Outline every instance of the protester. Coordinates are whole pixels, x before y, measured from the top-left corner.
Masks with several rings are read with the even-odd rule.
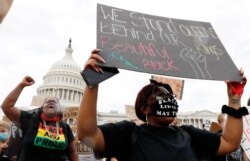
[[[215,161],[249,161],[245,153],[242,148],[243,147],[239,147],[237,150],[231,153],[225,155],[219,156],[216,157]],[[221,114],[218,114],[217,120],[219,125],[221,129],[221,130],[218,131],[218,133],[221,133],[225,126],[226,121],[227,119],[227,115],[225,114],[219,113]]]
[[[5,152],[8,147],[9,134],[10,130],[10,124],[8,122],[4,121],[0,121],[0,161],[10,161],[9,157],[5,155]]]
[[[171,126],[179,126],[179,121],[177,117],[168,125]]]
[[[219,127],[220,125],[221,130],[217,131],[219,132],[222,132],[223,127],[224,128],[226,121],[226,119],[227,115],[225,114],[220,113],[219,115],[218,113],[217,120]]]
[[[238,148],[240,144],[243,129],[242,116],[248,114],[247,108],[241,106],[241,98],[246,81],[242,69],[239,73],[242,77],[242,82],[227,82],[228,106],[223,104],[222,111],[229,114],[227,121],[226,126],[221,134],[217,133],[213,133],[209,131],[196,128],[190,125],[174,126],[168,126],[175,118],[178,111],[178,105],[172,91],[171,87],[167,84],[163,84],[153,81],[141,89],[138,94],[135,103],[135,110],[137,117],[145,122],[145,124],[138,126],[134,123],[130,121],[123,121],[115,123],[110,123],[97,126],[97,109],[98,85],[91,88],[86,87],[80,106],[77,124],[77,130],[79,139],[87,145],[93,148],[97,158],[105,158],[115,157],[120,161],[128,160],[133,161],[194,161],[210,159],[217,155],[221,155],[232,152]],[[86,63],[84,68],[90,68],[99,73],[103,72],[98,63],[105,63],[104,59],[98,54],[99,49],[94,49]],[[121,96],[117,93],[117,97]]]
[[[18,161],[65,161],[67,158],[71,161],[79,161],[78,156],[75,149],[75,140],[72,132],[68,124],[62,121],[62,114],[61,109],[58,98],[50,97],[46,98],[43,104],[37,112],[29,113],[31,112],[21,110],[14,106],[24,88],[27,86],[30,86],[34,84],[34,80],[30,77],[26,76],[9,94],[5,99],[2,104],[2,109],[5,114],[15,125],[19,126],[22,131],[23,135],[22,143],[20,152],[18,156]]]

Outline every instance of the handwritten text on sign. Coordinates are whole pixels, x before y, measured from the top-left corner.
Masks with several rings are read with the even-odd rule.
[[[113,66],[124,69],[142,72],[164,75],[191,78],[199,79],[222,80],[239,80],[238,70],[223,46],[210,23],[175,19],[149,15],[98,4],[97,7],[97,48],[102,49],[101,54],[106,60],[106,66]]]
[[[249,159],[250,157],[250,115],[246,115],[248,116],[244,116],[243,119],[243,133],[242,138],[241,145],[246,154]]]

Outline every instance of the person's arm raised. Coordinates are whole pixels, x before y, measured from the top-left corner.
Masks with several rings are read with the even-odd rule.
[[[100,129],[98,128],[97,123],[97,108],[98,88],[98,84],[97,86],[90,88],[86,87],[84,91],[84,92],[80,106],[77,122],[77,132],[79,140],[82,141],[82,142],[95,150],[102,151],[104,151],[105,144],[103,135]],[[92,52],[90,57],[87,61],[84,68],[89,68],[89,67],[93,69],[97,72],[102,73],[102,72],[101,68],[97,65],[97,61],[104,63],[106,62],[98,55],[99,49],[94,49]]]
[[[228,102],[228,106],[224,105],[222,108],[222,113],[227,113],[227,118],[225,126],[222,132],[221,141],[220,148],[219,146],[218,154],[224,154],[232,152],[238,149],[240,145],[241,140],[243,131],[243,125],[242,116],[247,114],[248,112],[246,108],[245,107],[241,108],[241,97],[243,93],[244,87],[247,81],[246,77],[244,76],[243,75],[243,70],[241,70],[240,73],[243,77],[242,82],[226,82],[227,84]]]
[[[10,120],[18,126],[19,126],[20,113],[21,113],[19,108],[14,107],[20,95],[24,88],[24,87],[29,86],[33,84],[34,84],[34,80],[30,77],[29,76],[25,76],[21,82],[12,90],[4,100],[1,106],[4,113]]]

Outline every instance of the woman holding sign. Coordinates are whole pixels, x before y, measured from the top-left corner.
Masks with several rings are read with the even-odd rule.
[[[46,98],[44,102],[37,112],[31,112],[21,110],[14,106],[19,96],[25,87],[30,86],[34,84],[33,78],[26,76],[13,90],[5,99],[2,104],[2,109],[6,116],[22,130],[23,135],[21,147],[19,155],[17,157],[17,161],[66,161],[67,157],[71,161],[79,161],[78,156],[75,149],[75,140],[72,132],[68,124],[62,121],[62,116],[61,107],[57,98],[51,97]]]
[[[238,73],[242,75],[242,82],[227,82],[228,105],[223,105],[222,112],[229,115],[224,129],[222,134],[214,133],[208,131],[185,125],[181,126],[170,126],[171,122],[175,119],[179,107],[171,88],[168,84],[162,84],[155,81],[152,81],[141,89],[138,94],[135,103],[135,110],[137,117],[146,123],[139,126],[132,122],[126,121],[97,125],[97,107],[98,85],[91,88],[86,87],[80,107],[77,124],[78,124],[78,136],[81,141],[94,149],[96,158],[111,157],[115,157],[120,161],[193,161],[213,159],[217,155],[223,155],[231,152],[237,149],[240,143],[243,129],[242,116],[248,114],[247,108],[241,106],[241,98],[246,81],[246,79],[243,75],[243,70]],[[102,73],[102,69],[96,63],[105,63],[104,59],[98,55],[99,49],[94,49],[86,63],[84,68],[91,68],[97,72]]]

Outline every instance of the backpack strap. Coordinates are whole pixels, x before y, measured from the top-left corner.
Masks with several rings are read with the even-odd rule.
[[[63,126],[63,131],[66,135],[68,131],[66,123],[62,121],[59,121],[59,124],[62,128]]]
[[[68,137],[68,128],[67,124],[63,121],[59,121],[60,128],[61,126],[63,128],[63,132],[65,137],[66,144],[67,146],[65,147],[68,147],[69,142]]]

